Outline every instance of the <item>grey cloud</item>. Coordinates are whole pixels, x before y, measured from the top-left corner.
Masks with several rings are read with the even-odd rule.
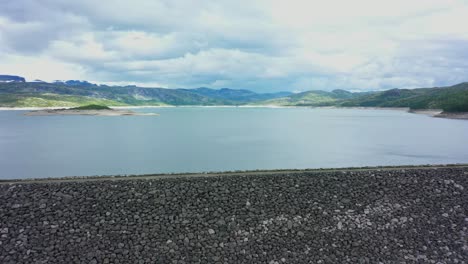
[[[330,90],[337,88],[359,90],[446,85],[466,80],[468,69],[468,40],[462,36],[457,39],[452,35],[440,36],[439,30],[418,35],[419,23],[412,25],[413,18],[422,13],[426,22],[431,13],[419,12],[419,5],[412,5],[412,11],[404,19],[405,30],[401,30],[400,16],[394,17],[400,11],[396,9],[384,19],[371,15],[372,25],[347,20],[346,13],[332,21],[318,11],[310,10],[315,16],[300,8],[302,4],[310,7],[307,1],[294,1],[290,3],[299,15],[282,12],[288,5],[275,9],[276,1],[255,1],[243,2],[224,0],[214,1],[152,0],[128,1],[120,0],[106,1],[85,0],[77,1],[45,0],[16,0],[3,2],[0,11],[0,56],[13,55],[48,58],[55,63],[69,64],[80,68],[91,81],[110,82],[160,83],[168,87],[193,87],[200,86],[246,88],[264,91],[321,89]],[[356,10],[365,16],[368,11]],[[441,9],[437,8],[437,13],[446,11]]]
[[[466,81],[466,76],[468,76],[468,40],[458,39],[428,39],[416,41],[403,42],[398,53],[392,57],[388,58],[377,58],[357,69],[352,78],[364,77],[372,79],[379,79],[378,88],[384,89],[397,87],[406,88],[412,88],[432,86],[441,86],[450,85]]]
[[[0,24],[0,36],[9,50],[13,50],[22,53],[39,53],[48,47],[51,41],[58,39],[66,39],[83,32],[89,31],[91,27],[86,17],[74,15],[74,14],[49,5],[41,1],[17,0],[19,1],[8,1],[1,6],[0,13],[0,17],[7,21],[6,25]]]
[[[48,22],[31,22],[10,24],[10,26],[4,28],[0,27],[2,38],[5,39],[5,43],[9,49],[19,51],[17,52],[32,53],[39,53],[48,47],[51,41],[71,37],[75,34],[78,34],[84,30],[85,23],[78,19],[71,17],[61,16],[59,24]]]

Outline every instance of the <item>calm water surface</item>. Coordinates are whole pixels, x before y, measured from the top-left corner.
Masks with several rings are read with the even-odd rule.
[[[0,178],[17,178],[156,173],[169,172],[191,172],[260,169],[310,168],[391,165],[460,163],[468,163],[468,121],[442,119],[392,110],[282,108],[225,108],[180,107],[168,108],[135,109],[135,111],[160,113],[160,116],[132,116],[110,117],[84,116],[23,116],[24,111],[0,111]]]

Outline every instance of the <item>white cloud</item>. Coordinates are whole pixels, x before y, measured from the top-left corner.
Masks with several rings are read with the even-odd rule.
[[[29,81],[40,79],[44,81],[53,81],[58,79],[62,80],[75,79],[86,79],[87,76],[85,68],[79,65],[64,62],[45,56],[32,56],[10,55],[0,55],[0,72],[3,74],[8,74],[15,75],[19,74],[24,77]]]
[[[0,18],[0,71],[39,78],[66,79],[73,76],[104,83],[133,83],[173,87],[189,87],[202,86],[248,88],[265,91],[269,90],[348,89],[374,89],[444,85],[465,81],[468,71],[468,2],[464,0],[388,1],[363,0],[349,1],[277,0],[231,1],[142,0],[136,1],[114,0],[94,1],[90,0],[76,1],[45,0],[41,1],[17,0],[2,4]],[[33,71],[31,67],[38,66],[41,59],[47,67]],[[28,63],[27,68],[18,66]]]
[[[106,51],[103,46],[103,44],[96,41],[93,34],[88,33],[82,35],[78,37],[73,38],[73,41],[60,40],[56,40],[51,42],[49,48],[49,53],[53,56],[67,61],[83,63],[90,62],[88,63],[96,62],[100,62],[111,61],[117,58],[117,54],[112,51]]]
[[[128,31],[121,31],[109,30],[105,32],[100,32],[100,37],[107,49],[113,50],[118,52],[120,57],[127,59],[162,59],[170,57],[183,55],[188,50],[200,48],[195,44],[189,42],[187,37],[176,33],[160,34],[134,30]]]

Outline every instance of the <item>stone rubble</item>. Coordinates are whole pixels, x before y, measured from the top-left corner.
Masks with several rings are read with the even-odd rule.
[[[15,183],[0,185],[0,263],[468,263],[468,196],[465,190],[468,186],[468,168],[447,168],[406,169],[330,172],[308,172],[289,174],[207,177],[192,178],[187,177],[156,179],[105,179],[94,181]]]

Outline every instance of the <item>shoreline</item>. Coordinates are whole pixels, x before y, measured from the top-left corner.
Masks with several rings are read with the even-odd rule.
[[[0,111],[26,111],[47,110],[53,110],[68,109],[75,108],[75,106],[71,107],[67,107],[65,106],[63,107],[0,107]],[[108,106],[109,108],[114,109],[124,109],[153,108],[164,108],[177,107],[175,106]]]
[[[468,112],[454,113],[446,112],[442,112],[432,116],[438,118],[442,118],[458,120],[468,120]]]
[[[359,167],[325,168],[297,169],[284,169],[262,170],[228,171],[191,172],[163,173],[137,174],[113,175],[89,176],[67,176],[55,178],[35,178],[13,179],[0,179],[0,185],[18,183],[42,183],[65,182],[101,181],[112,180],[110,181],[121,180],[149,180],[156,179],[179,178],[195,178],[218,177],[228,177],[241,175],[246,176],[252,175],[259,176],[264,176],[278,174],[285,174],[290,175],[306,173],[344,172],[382,171],[395,170],[430,170],[448,168],[468,168],[468,163],[461,163],[457,164],[408,165],[394,166],[373,166]]]
[[[172,105],[162,106],[157,106],[145,105],[143,106],[107,106],[113,109],[134,109],[157,108],[221,108],[300,108],[323,109],[349,109],[372,110],[390,110],[405,111],[417,113],[422,112],[435,112],[439,113],[443,111],[439,109],[410,110],[408,107],[349,107],[327,106],[289,106],[267,105],[237,105],[239,106],[232,105],[207,105],[209,106],[201,105],[184,105],[176,106]],[[75,107],[0,107],[0,111],[11,111],[44,110],[48,110],[69,109]]]
[[[215,105],[211,106],[195,105],[191,105],[175,106],[171,105],[159,106],[154,106],[148,105],[146,106],[109,106],[110,108],[118,110],[119,109],[140,109],[163,108],[257,108],[280,109],[298,109],[302,108],[317,109],[347,109],[370,110],[379,110],[402,111],[409,113],[424,115],[437,118],[443,118],[457,120],[468,120],[468,112],[445,112],[441,109],[424,109],[412,110],[406,107],[350,107],[328,106],[287,106],[265,105],[240,105],[236,106],[232,105]],[[0,107],[0,111],[43,111],[52,110],[69,109],[74,107]]]
[[[109,108],[116,109],[136,109],[159,108],[311,108],[304,106],[286,106],[264,105],[259,106],[241,105],[237,106],[233,105],[214,105],[210,106],[200,105],[173,105],[157,106],[145,105],[143,106],[108,106]],[[75,108],[73,107],[0,107],[0,111],[23,111],[46,110],[51,110],[66,109]]]
[[[28,116],[55,116],[69,115],[100,116],[160,116],[156,113],[144,113],[125,110],[104,109],[100,110],[85,110],[63,109],[51,109],[49,110],[35,110],[24,113],[23,115]]]
[[[410,113],[421,114],[430,116],[435,117],[435,116],[440,114],[444,111],[441,109],[430,109],[414,110],[408,109],[409,114]]]

